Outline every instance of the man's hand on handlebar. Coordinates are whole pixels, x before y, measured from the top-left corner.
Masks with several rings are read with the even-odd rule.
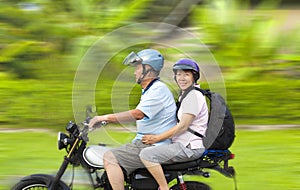
[[[96,128],[100,128],[102,126],[107,124],[107,117],[105,116],[96,116],[92,118],[89,123],[89,130],[92,130]]]

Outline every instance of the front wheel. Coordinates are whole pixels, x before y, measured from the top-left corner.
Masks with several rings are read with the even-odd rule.
[[[33,175],[25,177],[10,189],[13,190],[37,190],[35,189],[44,190],[48,190],[50,187],[53,181],[53,176],[41,174],[35,174],[37,175]],[[51,189],[60,190],[70,190],[70,189],[66,184],[61,181],[60,181],[57,186],[57,187]]]
[[[187,181],[185,182],[186,188],[186,190],[211,190],[211,188],[207,185],[203,183],[194,181]],[[172,190],[181,190],[184,188],[180,187],[180,184],[177,184],[171,187]]]

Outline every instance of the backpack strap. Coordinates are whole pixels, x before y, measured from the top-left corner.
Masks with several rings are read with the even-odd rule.
[[[205,137],[201,134],[197,132],[190,128],[189,128],[186,130],[193,134],[201,138]]]
[[[178,123],[180,121],[177,115],[180,107],[181,105],[181,103],[183,100],[191,90],[195,89],[195,87],[193,85],[191,86],[181,95],[180,100],[179,102],[179,97],[176,103],[177,107],[176,112],[176,116]]]
[[[210,100],[211,100],[211,93],[209,89],[202,89],[197,87],[193,87],[196,88],[194,89],[200,91],[200,92]]]
[[[186,97],[188,93],[194,89],[199,91],[204,95],[208,97],[210,100],[210,98],[209,94],[210,96],[209,90],[204,90],[200,88],[193,86],[190,87],[184,92],[180,98],[180,102],[178,99],[177,104],[177,106],[176,115],[178,123],[180,121],[177,115],[178,113],[178,111],[181,105],[181,103],[185,97]],[[201,134],[197,132],[190,128],[189,128],[186,130],[193,134],[201,138],[205,137]]]

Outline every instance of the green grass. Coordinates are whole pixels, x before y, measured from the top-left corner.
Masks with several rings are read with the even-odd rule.
[[[300,138],[300,129],[290,129],[287,130],[251,131],[241,130],[237,130],[237,137],[231,149],[235,155],[235,159],[230,161],[230,165],[235,167],[237,174],[237,179],[238,189],[247,190],[257,189],[262,190],[280,190],[282,189],[295,190],[300,188],[299,174],[300,168],[299,146]],[[56,147],[56,132],[26,132],[5,133],[0,131],[0,190],[9,189],[10,186],[15,183],[23,176],[35,173],[43,173],[54,174],[59,167],[65,153],[64,151],[58,151]],[[117,145],[120,143],[128,142],[133,135],[126,133],[106,132],[106,130],[99,130],[90,134],[90,142],[93,144],[100,142]],[[222,189],[226,190],[233,189],[233,179],[227,178],[216,172],[212,171],[210,179],[201,177],[200,180],[208,184],[214,189]],[[186,181],[196,177],[185,176]],[[86,189],[88,188],[80,187],[74,189]]]
[[[235,155],[235,159],[229,163],[235,167],[237,174],[237,180],[239,189],[245,190],[250,189],[268,190],[293,189],[299,189],[300,187],[299,175],[300,167],[299,149],[300,131],[298,128],[293,130],[260,131],[247,131],[241,130],[237,131],[237,137],[231,149],[231,150]],[[209,184],[215,189],[234,189],[230,187],[234,184],[229,179],[224,177],[217,173],[214,173],[210,179],[203,180]]]

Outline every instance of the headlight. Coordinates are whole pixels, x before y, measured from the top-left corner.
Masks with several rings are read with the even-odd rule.
[[[58,135],[58,149],[60,150],[67,147],[68,143],[68,140],[69,136],[61,132],[59,132]]]

